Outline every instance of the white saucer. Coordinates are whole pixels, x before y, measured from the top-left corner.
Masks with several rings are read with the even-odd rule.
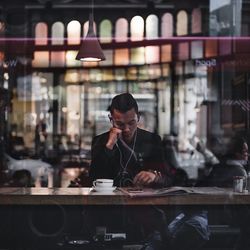
[[[111,187],[104,187],[106,188],[102,187],[101,188],[99,187],[94,187],[93,185],[92,189],[93,187],[93,191],[100,192],[101,193],[105,193],[109,192],[109,193],[114,191],[116,188],[115,186]]]

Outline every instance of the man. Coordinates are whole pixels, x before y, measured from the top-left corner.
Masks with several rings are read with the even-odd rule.
[[[127,93],[117,95],[113,98],[110,107],[110,114],[109,116],[112,126],[109,131],[94,138],[92,144],[92,160],[89,173],[91,181],[100,178],[114,179],[114,185],[119,187],[130,186],[149,186],[147,187],[167,186],[172,184],[168,175],[160,136],[137,127],[140,117],[137,103],[131,94]],[[129,239],[134,240],[142,236],[138,233],[144,230],[144,236],[148,236],[163,226],[163,222],[164,216],[162,212],[152,207],[137,207],[122,209],[108,207],[106,211],[105,208],[90,211],[94,214],[91,219],[94,225],[101,222],[109,227],[117,228],[122,227],[128,234]]]
[[[110,109],[110,116],[109,116],[112,126],[109,131],[94,138],[92,144],[92,160],[90,170],[90,177],[92,181],[98,178],[107,178],[114,179],[114,186],[160,186],[162,185],[167,186],[171,184],[170,178],[169,178],[164,158],[164,153],[161,142],[161,138],[157,135],[141,129],[137,127],[140,117],[137,102],[130,93],[124,93],[113,97]]]
[[[94,138],[92,144],[92,159],[90,171],[90,177],[92,181],[99,178],[105,178],[114,179],[114,186],[148,186],[152,187],[163,186],[170,186],[172,183],[172,175],[168,169],[164,159],[164,152],[161,141],[161,138],[157,135],[141,129],[137,127],[140,117],[137,103],[130,93],[124,93],[113,97],[110,108],[110,119],[112,126],[109,131]],[[169,235],[170,228],[166,228],[166,224],[164,212],[153,205],[149,207],[140,206],[127,208],[119,211],[119,208],[112,209],[109,207],[101,210],[92,208],[93,215],[89,223],[97,222],[93,224],[102,223],[106,225],[112,223],[119,224],[119,217],[124,222],[123,227],[128,234],[129,239],[135,240],[138,232],[142,230],[149,243],[142,249],[159,249],[163,243],[164,250],[171,243],[171,249],[179,249],[176,243],[179,239],[183,240],[189,238],[194,243],[190,248],[190,243],[188,248],[183,247],[182,249],[195,249],[194,244],[197,243],[197,237],[198,233],[194,230],[194,235],[188,234],[183,225],[181,232],[177,232],[176,227],[172,225],[174,232],[174,239],[172,244],[172,233]],[[166,237],[166,241],[160,241]],[[183,224],[188,220],[184,219]],[[191,222],[196,221],[194,218]]]

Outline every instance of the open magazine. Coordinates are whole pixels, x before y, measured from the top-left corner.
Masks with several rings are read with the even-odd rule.
[[[190,187],[183,187],[173,186],[175,187],[170,187],[157,189],[143,188],[119,188],[119,190],[128,195],[131,197],[136,197],[155,196],[160,196],[171,195],[184,194],[197,193]]]
[[[137,187],[129,188],[119,188],[120,191],[127,195],[131,197],[139,197],[162,196],[172,195],[193,194],[214,194],[223,193],[226,191],[222,188],[214,187],[198,187],[200,188],[194,187],[186,187],[172,186],[174,187],[169,187],[157,189],[145,188],[135,188]]]

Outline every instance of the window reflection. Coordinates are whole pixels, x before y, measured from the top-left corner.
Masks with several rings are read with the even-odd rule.
[[[158,17],[155,15],[149,15],[146,20],[146,38],[148,39],[152,38],[150,39],[157,39],[158,37]]]
[[[62,22],[55,22],[52,26],[51,33],[52,31],[52,44],[55,45],[63,45],[64,43],[64,26]]]
[[[144,22],[143,18],[139,16],[134,16],[136,17],[133,17],[130,24],[131,34],[131,41],[136,41],[143,40],[144,34]]]
[[[197,8],[193,10],[192,13],[192,33],[201,33],[202,31],[202,27],[201,14],[201,10],[198,8]]]
[[[81,26],[79,22],[74,20],[70,22],[67,26],[67,35],[68,35],[67,39],[67,43],[70,44],[80,44],[81,34]]]
[[[35,44],[38,45],[47,45],[48,41],[48,28],[46,23],[40,22],[42,23],[38,23],[35,28]]]
[[[51,55],[50,61],[51,60],[50,66],[53,67],[64,67],[65,65],[65,52],[63,51],[55,51],[53,52],[52,50]]]
[[[115,40],[118,42],[123,42],[127,41],[128,37],[128,21],[124,18],[119,18],[116,23],[115,28]]]
[[[115,56],[114,61],[115,65],[128,65],[129,63],[129,49],[125,49],[127,48],[123,49],[116,49],[115,52]]]
[[[34,58],[32,62],[32,66],[35,67],[48,67],[49,65],[49,52],[45,52],[41,51],[42,52],[38,51],[40,52],[36,51],[38,52],[34,52]]]
[[[45,50],[43,46],[37,47],[31,66],[42,71],[53,71],[50,76],[38,72],[26,76],[18,76],[17,87],[13,89],[12,110],[10,123],[20,135],[29,151],[34,150],[34,127],[38,120],[44,120],[46,124],[48,133],[47,141],[49,146],[48,152],[57,151],[72,154],[79,160],[80,155],[87,158],[93,136],[107,130],[110,126],[107,109],[113,96],[118,93],[130,91],[138,101],[143,114],[139,125],[150,131],[158,130],[161,135],[180,131],[180,140],[186,141],[197,133],[205,136],[205,126],[201,120],[206,114],[206,108],[200,106],[204,100],[211,98],[212,89],[207,86],[212,79],[207,73],[208,67],[195,64],[198,59],[220,55],[230,55],[232,44],[230,40],[208,41],[191,40],[183,43],[179,37],[175,42],[173,35],[184,36],[189,35],[188,24],[190,24],[191,33],[195,35],[201,32],[202,20],[201,9],[193,9],[190,21],[186,11],[182,10],[176,13],[163,13],[162,17],[152,14],[148,16],[134,16],[130,18],[105,19],[100,20],[93,26],[102,43],[107,43],[104,50],[106,61],[99,63],[92,63],[76,61],[75,57],[77,52],[75,45],[79,45],[82,36],[86,36],[88,28],[88,21],[83,24],[75,20],[68,23],[56,22],[50,27],[45,23],[38,23],[34,31],[35,45],[52,45],[52,49]],[[7,84],[5,78],[5,89],[15,81],[11,78]],[[159,42],[164,40],[165,44],[147,40],[159,38]],[[177,76],[175,82],[171,83],[173,73]],[[174,93],[174,105],[171,101],[170,93]],[[194,112],[196,104],[201,108],[199,112]],[[115,37],[113,49],[111,42],[113,33]],[[4,60],[4,51],[0,55],[0,60]],[[49,38],[48,31],[51,27],[51,41]],[[175,117],[171,117],[170,112],[174,112]],[[127,48],[127,43],[133,45]],[[230,93],[226,96],[230,99]],[[173,104],[173,110],[169,111]],[[181,148],[185,150],[185,144]],[[6,61],[4,65],[6,71]]]
[[[183,10],[179,12],[178,11],[177,18],[177,28],[176,32],[177,36],[187,35],[188,33],[188,21],[187,12]]]
[[[169,37],[173,36],[173,15],[169,13],[165,13],[162,17],[161,32],[161,36],[164,37]]]
[[[141,47],[137,48],[132,48],[131,51],[131,64],[144,64],[145,62],[145,49],[144,47]]]
[[[145,56],[146,62],[147,64],[154,63],[159,63],[160,59],[159,61],[159,55],[160,55],[159,51],[159,46],[147,46],[145,49]]]
[[[112,25],[111,21],[107,20],[103,20],[100,25],[100,41],[103,43],[108,43],[112,41]]]

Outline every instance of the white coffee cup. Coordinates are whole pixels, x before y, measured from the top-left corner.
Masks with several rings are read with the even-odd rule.
[[[113,180],[111,179],[95,179],[97,180],[93,181],[93,186],[99,188],[109,188],[113,186]]]

